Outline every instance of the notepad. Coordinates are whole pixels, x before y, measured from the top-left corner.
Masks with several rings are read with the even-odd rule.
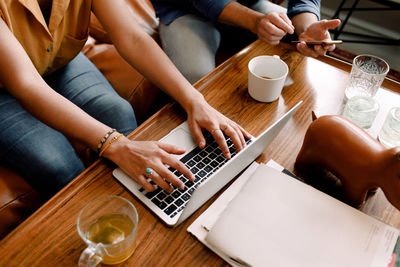
[[[394,246],[398,236],[398,230],[379,221],[281,172],[265,165],[251,165],[252,173],[247,172],[247,181],[238,179],[232,186],[239,181],[243,185],[236,188],[236,194],[229,193],[231,201],[216,201],[219,209],[212,206],[208,209],[214,210],[208,220],[201,216],[201,225],[209,231],[203,231],[202,241],[231,264],[238,266],[343,266],[387,266],[390,261]],[[194,223],[187,229],[197,236]]]

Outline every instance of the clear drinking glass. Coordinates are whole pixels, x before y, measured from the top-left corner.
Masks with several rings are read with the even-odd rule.
[[[385,120],[381,130],[378,136],[380,142],[387,147],[389,147],[400,146],[400,107],[395,107],[391,108]]]
[[[377,101],[373,97],[367,96],[354,96],[348,100],[345,107],[343,112],[343,116],[347,118],[362,128],[367,129],[371,127],[373,122],[375,119],[379,110],[379,105]]]
[[[82,253],[77,266],[95,266],[101,262],[105,264],[115,264],[123,262],[131,256],[135,250],[136,246],[136,234],[138,223],[138,214],[133,204],[124,198],[117,196],[101,196],[89,202],[80,212],[77,222],[78,233],[88,246]]]
[[[354,58],[351,71],[349,80],[347,86],[345,90],[345,99],[347,100],[357,95],[374,96],[381,85],[385,77],[389,70],[389,65],[382,59],[378,57],[370,55],[360,55]]]

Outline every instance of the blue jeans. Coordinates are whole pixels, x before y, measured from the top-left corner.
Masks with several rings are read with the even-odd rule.
[[[0,164],[17,172],[39,191],[44,198],[48,198],[63,187],[84,170],[84,166],[66,137],[61,133],[49,127],[28,113],[6,90],[2,89],[0,93]],[[131,105],[118,95],[100,72],[83,54],[80,54],[68,64],[54,73],[44,78],[48,85],[93,117],[111,127],[116,129],[122,133],[128,134],[137,127],[135,116]]]
[[[256,39],[256,36],[242,29],[220,24],[215,24],[204,18],[193,14],[188,14],[178,18],[168,25],[160,23],[160,37],[163,49],[175,65],[188,81],[192,83],[197,81],[215,68],[215,56],[221,43],[225,39],[229,46],[236,44],[240,49],[246,40],[246,44]],[[286,13],[286,9],[270,2],[266,0],[260,0],[249,7],[265,14],[271,12]]]

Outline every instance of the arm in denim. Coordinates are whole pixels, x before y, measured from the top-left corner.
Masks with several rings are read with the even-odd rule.
[[[319,0],[288,0],[288,9],[287,14],[290,19],[298,14],[303,13],[312,13],[316,15],[318,20],[320,19],[320,9],[321,1]]]

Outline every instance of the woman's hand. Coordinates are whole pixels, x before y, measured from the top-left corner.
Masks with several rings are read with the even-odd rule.
[[[147,181],[147,178],[151,178],[156,184],[167,192],[173,192],[173,187],[169,184],[171,184],[180,189],[184,188],[183,182],[177,178],[177,176],[170,171],[166,165],[167,165],[177,170],[190,180],[194,181],[194,176],[186,166],[171,154],[183,154],[185,150],[171,145],[155,141],[132,141],[125,137],[121,137],[108,148],[103,155],[115,163],[129,176],[141,185],[146,191],[150,192],[155,189],[151,183]],[[147,168],[151,168],[151,174],[145,172]]]
[[[224,135],[225,134],[230,137],[237,151],[242,150],[246,144],[245,141],[245,137],[249,139],[253,137],[239,125],[221,114],[207,103],[202,96],[194,101],[191,106],[190,109],[186,110],[188,117],[187,121],[192,133],[200,148],[203,148],[206,144],[206,142],[201,129],[205,129],[210,132],[218,144],[226,158],[230,158],[230,154]]]

